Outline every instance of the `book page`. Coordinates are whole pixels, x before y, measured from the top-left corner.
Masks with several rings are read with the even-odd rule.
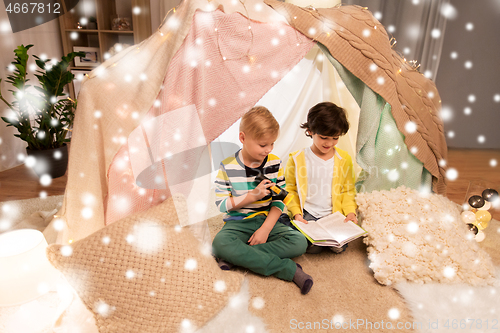
[[[321,240],[331,239],[331,236],[326,232],[324,228],[320,226],[317,222],[313,221],[309,221],[307,224],[294,220],[295,223],[297,227],[305,233],[312,239],[316,241]]]
[[[341,243],[349,238],[356,237],[365,233],[366,231],[351,221],[344,223],[345,216],[338,212],[335,213],[322,218],[315,222],[318,224],[326,231],[330,234],[332,239],[336,240],[337,242]]]

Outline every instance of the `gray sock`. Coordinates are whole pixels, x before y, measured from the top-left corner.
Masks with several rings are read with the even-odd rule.
[[[306,253],[311,254],[317,254],[322,252],[323,248],[322,246],[312,245],[312,244],[307,248]]]
[[[307,294],[310,290],[313,284],[313,280],[312,277],[303,271],[300,265],[296,264],[297,268],[294,276],[292,281],[300,288],[302,294]]]
[[[345,251],[348,246],[348,244],[343,245],[345,246],[339,248],[337,247],[329,247],[331,251],[333,251],[335,253],[339,254]]]
[[[219,268],[222,270],[231,270],[234,265],[222,259],[219,259],[218,262]]]

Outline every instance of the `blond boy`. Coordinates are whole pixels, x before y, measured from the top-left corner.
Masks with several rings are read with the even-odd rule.
[[[301,255],[306,251],[307,241],[301,233],[277,222],[285,207],[282,201],[273,200],[269,187],[276,184],[281,187],[285,185],[284,172],[279,158],[271,153],[279,131],[279,124],[266,107],[254,107],[244,115],[241,121],[239,138],[243,146],[238,152],[222,161],[216,180],[216,203],[221,212],[227,213],[224,218],[225,225],[213,240],[213,253],[218,258],[221,269],[229,270],[234,264],[243,267],[265,276],[272,275],[284,280],[296,282],[303,294],[307,294],[313,285],[313,279],[302,270],[301,266],[290,259]],[[255,178],[261,173],[269,179],[256,183]]]

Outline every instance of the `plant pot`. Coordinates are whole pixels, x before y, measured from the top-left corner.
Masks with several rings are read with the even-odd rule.
[[[57,178],[62,176],[66,173],[68,162],[68,148],[66,144],[63,146],[58,148],[45,150],[33,150],[26,148],[27,154],[35,158],[36,162],[32,168],[36,174],[40,177],[43,175],[48,174],[52,178]]]

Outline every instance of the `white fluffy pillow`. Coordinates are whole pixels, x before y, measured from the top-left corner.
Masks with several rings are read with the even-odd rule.
[[[370,267],[379,283],[387,285],[400,281],[427,282],[465,282],[475,285],[482,285],[491,283],[494,276],[494,268],[490,258],[478,245],[460,218],[459,206],[443,196],[434,194],[421,194],[417,191],[403,186],[389,191],[374,191],[370,193],[359,193],[356,198],[360,213],[363,228],[368,231],[368,236],[363,239],[368,246],[368,255],[371,262]]]

